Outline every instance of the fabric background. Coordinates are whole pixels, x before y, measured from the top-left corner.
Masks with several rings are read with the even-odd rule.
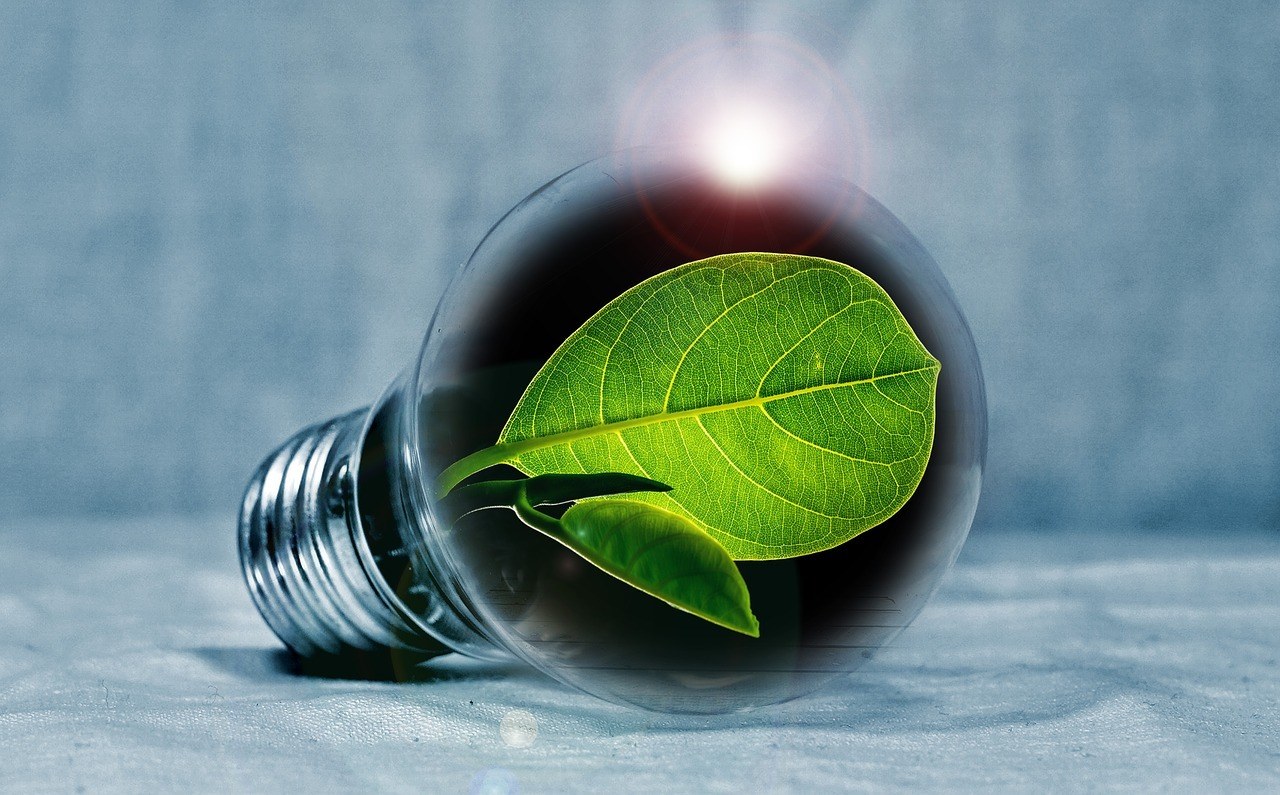
[[[247,597],[221,520],[56,521],[0,528],[0,789],[19,791],[283,791],[498,792],[615,791],[1054,790],[1275,791],[1280,785],[1280,648],[1280,607],[1275,598],[1280,553],[1270,533],[1165,536],[1021,532],[975,535],[940,593],[912,627],[855,676],[814,696],[745,716],[679,720],[613,706],[562,687],[525,668],[448,667],[423,683],[361,682],[295,676]],[[512,713],[532,715],[537,731],[501,731]],[[114,539],[109,551],[86,541],[103,533]]]
[[[9,0],[0,5],[0,788],[24,790],[259,789],[749,788],[1276,789],[1280,450],[1280,266],[1280,7],[1275,4],[794,2],[291,3],[82,0]],[[937,600],[903,638],[850,683],[759,716],[689,725],[613,709],[523,672],[463,668],[411,686],[294,676],[239,583],[231,534],[241,488],[259,458],[296,428],[372,401],[413,355],[445,280],[504,210],[553,175],[611,149],[635,89],[663,56],[704,36],[763,31],[787,34],[813,48],[849,86],[867,130],[866,188],[908,224],[940,263],[969,317],[984,363],[991,408],[990,465],[973,537]],[[513,709],[530,712],[539,728],[530,748],[504,745],[499,724]]]
[[[547,179],[612,148],[622,112],[643,77],[674,49],[724,31],[781,31],[809,45],[847,82],[868,130],[867,188],[908,224],[941,264],[969,317],[984,361],[991,402],[991,456],[981,520],[993,524],[1272,524],[1280,518],[1280,381],[1273,366],[1280,333],[1279,157],[1280,8],[1271,3],[1218,5],[1102,2],[944,4],[828,2],[749,5],[540,2],[529,4],[89,2],[16,2],[0,7],[0,506],[4,515],[216,511],[235,503],[248,470],[267,447],[303,425],[372,401],[415,352],[444,280],[505,210]]]

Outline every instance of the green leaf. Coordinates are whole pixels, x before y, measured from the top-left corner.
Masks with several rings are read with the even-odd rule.
[[[665,492],[671,490],[671,486],[648,478],[627,473],[604,472],[589,474],[547,474],[529,478],[525,487],[527,496],[532,504],[558,504],[595,497],[638,492]]]
[[[843,264],[811,257],[753,253],[720,256],[683,265],[642,282],[601,309],[557,349],[530,383],[494,446],[460,459],[441,474],[437,493],[446,494],[464,478],[489,466],[505,462],[528,474],[627,472],[671,485],[671,492],[637,495],[631,499],[676,512],[704,530],[739,560],[794,557],[837,546],[890,517],[904,505],[921,481],[932,447],[939,362],[929,354],[887,294],[871,278]]]
[[[559,520],[534,509],[527,501],[516,501],[516,513],[528,524],[555,539],[603,571],[652,596],[716,624],[753,637],[759,637],[759,623],[751,611],[748,589],[737,567],[724,548],[682,516],[646,504],[628,500],[600,499],[573,504]]]
[[[482,481],[457,488],[443,500],[451,516],[456,519],[483,508],[513,507],[521,495],[532,505],[557,504],[595,497],[647,491],[659,492],[670,491],[670,486],[650,479],[625,473],[606,472],[595,474],[550,474],[521,479]]]

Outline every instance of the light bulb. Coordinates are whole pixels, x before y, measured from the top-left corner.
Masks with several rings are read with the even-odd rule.
[[[447,288],[430,323],[420,354],[372,407],[304,429],[268,457],[256,471],[244,498],[239,535],[243,573],[258,608],[279,639],[304,659],[363,652],[414,660],[448,651],[490,660],[521,659],[566,683],[612,701],[660,711],[710,713],[748,709],[800,696],[858,668],[915,617],[957,555],[976,510],[986,443],[986,403],[978,358],[969,329],[939,268],[890,211],[851,184],[796,164],[745,191],[722,180],[723,173],[659,151],[618,155],[578,167],[534,192],[497,223]],[[818,257],[854,268],[886,292],[927,351],[939,361],[932,446],[919,485],[898,512],[857,536],[823,551],[759,560],[735,559],[758,623],[757,636],[727,628],[626,581],[503,509],[461,515],[442,498],[442,473],[468,456],[494,445],[536,374],[575,331],[625,293],[692,261],[741,251]],[[499,466],[471,478],[522,477],[516,468]],[[839,430],[849,421],[834,410],[816,425]],[[783,322],[764,321],[759,334],[780,333]],[[684,304],[676,303],[666,319],[676,322]],[[824,366],[816,353],[806,366]]]

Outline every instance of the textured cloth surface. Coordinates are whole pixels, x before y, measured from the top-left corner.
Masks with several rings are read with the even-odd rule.
[[[24,791],[229,790],[546,791],[571,789],[744,791],[823,788],[1184,789],[1280,789],[1280,540],[1273,533],[1194,536],[1004,533],[973,537],[940,592],[911,629],[860,673],[812,697],[748,715],[711,719],[673,719],[604,704],[520,667],[444,666],[436,680],[408,684],[311,678],[292,674],[280,646],[257,616],[239,578],[230,529],[224,521],[154,520],[94,524],[67,522],[0,526],[0,789]]]
[[[628,141],[620,128],[675,52],[738,32],[792,35],[845,83],[866,132],[859,181],[912,229],[941,265],[973,327],[989,387],[992,436],[981,521],[997,525],[1276,524],[1280,509],[1280,375],[1274,365],[1280,340],[1280,156],[1280,4],[1001,0],[977,3],[846,0],[622,0],[510,2],[262,3],[156,0],[0,1],[0,450],[0,515],[199,512],[236,504],[248,472],[270,445],[307,424],[372,401],[413,357],[445,282],[504,211],[555,175]],[[683,123],[636,131],[640,143],[690,135]],[[724,92],[707,90],[705,108],[711,114]]]

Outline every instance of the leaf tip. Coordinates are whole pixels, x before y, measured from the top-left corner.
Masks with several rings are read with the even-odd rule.
[[[760,638],[760,629],[759,622],[755,615],[747,607],[741,615],[734,617],[731,621],[721,622],[721,626],[739,633],[754,638]]]

